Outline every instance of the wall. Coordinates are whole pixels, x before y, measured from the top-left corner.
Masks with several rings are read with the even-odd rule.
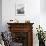
[[[38,46],[38,40],[36,36],[36,26],[37,28],[40,23],[41,25],[45,31],[46,29],[46,27],[45,29],[46,25],[46,21],[45,23],[46,15],[42,14],[43,13],[41,8],[45,5],[42,5],[42,2],[43,0],[42,1],[38,0],[22,0],[24,1],[20,0],[20,1],[25,3],[25,15],[23,16],[16,16],[15,11],[16,11],[15,8],[16,8],[15,5],[16,0],[2,0],[2,21],[3,29],[1,30],[6,31],[7,31],[8,27],[7,22],[11,19],[16,19],[20,21],[18,22],[24,22],[26,20],[30,20],[31,23],[34,23],[33,28],[33,44],[34,46]],[[18,1],[19,0],[17,0],[17,1]],[[44,3],[43,2],[43,4],[44,4]]]
[[[42,28],[43,26],[44,31],[46,31],[46,20],[45,22],[46,18],[46,0],[40,0],[40,21]]]
[[[46,0],[40,0],[40,6],[41,12],[45,14],[46,12]]]
[[[0,31],[2,31],[2,0],[0,0]]]
[[[4,0],[2,1],[2,22],[3,22],[3,24],[5,26],[5,23],[7,23],[8,20],[10,20],[10,19],[16,19],[19,20],[20,22],[23,22],[23,20],[28,20],[29,19],[31,22],[36,22],[37,21],[38,22],[39,21],[39,14],[40,14],[40,0],[38,1],[36,0],[34,1],[34,0],[25,0],[24,2],[25,2],[25,15],[24,16],[17,16],[15,15],[15,3],[16,1],[15,0]],[[35,18],[35,21],[34,21],[34,18]],[[30,16],[32,16],[30,17]],[[22,19],[22,18],[24,18]],[[38,21],[37,20],[38,19]],[[31,2],[31,3],[30,2]],[[18,19],[19,18],[19,19]],[[21,21],[20,20],[21,20]]]

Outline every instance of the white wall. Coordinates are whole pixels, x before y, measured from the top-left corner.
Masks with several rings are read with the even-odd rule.
[[[43,7],[40,1],[41,0],[19,0],[19,1],[24,2],[25,6],[25,15],[23,16],[16,16],[15,11],[16,11],[15,8],[16,8],[15,5],[16,0],[2,0],[2,19],[3,31],[6,31],[8,27],[7,24],[7,22],[11,19],[16,19],[20,21],[18,22],[24,22],[26,20],[30,20],[31,23],[34,23],[33,28],[33,34],[34,38],[33,36],[33,41],[34,45],[33,43],[34,46],[38,46],[38,40],[36,36],[36,26],[37,28],[40,23],[41,25],[45,30],[46,28],[45,29],[46,25],[46,21],[45,23],[46,17],[46,15],[42,14],[41,9],[41,7]],[[37,39],[37,40],[36,41],[36,39]],[[18,0],[17,0],[17,1],[18,1]]]
[[[46,0],[40,0],[40,6],[41,12],[45,14],[46,12]]]
[[[45,22],[46,18],[46,0],[40,0],[40,23],[44,30],[45,32],[46,30],[46,20]]]
[[[0,0],[0,31],[2,31],[2,0]]]

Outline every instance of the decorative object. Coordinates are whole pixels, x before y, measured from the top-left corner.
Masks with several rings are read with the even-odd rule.
[[[24,15],[24,4],[16,3],[16,15]]]
[[[7,22],[11,23],[18,23],[20,22],[16,19],[11,19],[11,20]]]
[[[42,27],[41,28],[39,24],[39,28],[35,28],[37,29],[37,32],[36,37],[38,34],[39,46],[45,46],[45,37]]]
[[[9,21],[14,21],[12,20],[11,20]]]
[[[26,20],[25,23],[30,23],[30,20]]]

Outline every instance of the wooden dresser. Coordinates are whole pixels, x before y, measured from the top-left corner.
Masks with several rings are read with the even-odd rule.
[[[10,32],[11,30],[12,36],[13,41],[20,43],[24,43],[23,44],[22,46],[33,46],[33,30],[31,29],[33,29],[32,25],[34,24],[32,23],[6,23],[10,26],[8,27],[9,29]]]

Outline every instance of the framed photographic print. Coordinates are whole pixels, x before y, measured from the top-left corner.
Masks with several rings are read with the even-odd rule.
[[[16,4],[16,15],[24,15],[24,4]]]

